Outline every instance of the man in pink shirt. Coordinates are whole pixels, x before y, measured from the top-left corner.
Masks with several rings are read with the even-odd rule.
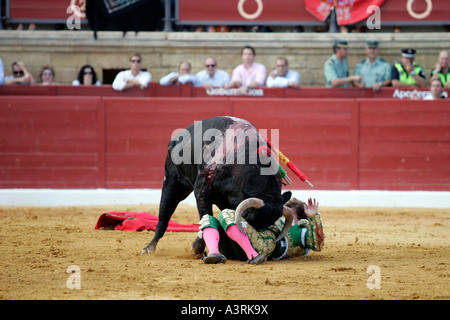
[[[233,86],[238,86],[240,91],[246,92],[248,88],[252,88],[264,85],[267,72],[265,66],[259,63],[254,62],[255,56],[255,51],[253,47],[249,46],[245,46],[242,50],[242,58],[243,64],[238,66],[233,70],[230,85]]]

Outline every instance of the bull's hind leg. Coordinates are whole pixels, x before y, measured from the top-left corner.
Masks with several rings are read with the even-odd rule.
[[[155,232],[154,236],[151,242],[142,250],[141,255],[148,253],[153,253],[156,249],[158,241],[162,238],[166,231],[170,220],[175,210],[179,203],[183,200],[192,192],[192,188],[188,187],[177,180],[169,182],[167,179],[164,182],[162,192],[159,211],[159,220]]]

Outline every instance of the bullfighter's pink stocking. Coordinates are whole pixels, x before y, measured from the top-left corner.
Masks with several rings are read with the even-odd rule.
[[[246,254],[248,259],[251,259],[259,255],[258,254],[253,248],[247,235],[241,232],[237,226],[238,225],[232,225],[227,228],[226,232],[229,237],[233,240],[238,243],[240,247],[244,250]]]
[[[209,227],[202,229],[203,233],[203,238],[209,251],[209,254],[218,253],[220,253],[219,250],[218,246],[220,238],[219,231],[214,228],[210,227]]]

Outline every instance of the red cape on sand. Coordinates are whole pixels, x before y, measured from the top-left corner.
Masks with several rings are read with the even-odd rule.
[[[135,231],[150,230],[154,231],[158,222],[158,217],[146,212],[108,212],[110,213],[105,213],[100,216],[94,229],[112,229],[126,231]],[[168,226],[167,231],[186,232],[199,232],[199,224],[181,224],[170,220]]]

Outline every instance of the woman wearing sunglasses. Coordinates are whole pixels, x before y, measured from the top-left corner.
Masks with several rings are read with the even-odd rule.
[[[89,65],[85,65],[79,71],[77,79],[72,82],[72,85],[76,86],[83,85],[101,85],[101,83],[97,78],[96,72],[95,71],[93,67]]]

